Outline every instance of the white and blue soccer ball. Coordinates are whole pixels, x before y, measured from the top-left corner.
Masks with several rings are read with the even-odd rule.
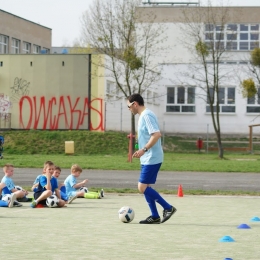
[[[55,195],[51,195],[51,196],[47,198],[46,203],[47,206],[51,208],[53,208],[58,207],[58,204],[59,200],[57,196]]]
[[[8,202],[9,203],[11,199],[12,195],[11,197],[11,194],[5,194],[2,198],[2,200]]]
[[[82,187],[78,190],[81,191],[85,191],[83,192],[88,193],[88,191],[87,187]]]
[[[123,222],[124,223],[129,223],[134,219],[135,213],[133,209],[131,207],[127,206],[123,206],[118,212],[119,216],[119,220]]]
[[[17,186],[16,184],[15,189],[19,190],[23,190],[24,189],[20,186]]]

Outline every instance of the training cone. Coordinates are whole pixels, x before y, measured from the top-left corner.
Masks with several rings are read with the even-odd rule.
[[[178,197],[183,197],[183,192],[182,185],[179,185],[178,190]]]
[[[245,224],[241,224],[236,228],[241,229],[250,229],[251,227],[249,225]]]
[[[235,241],[232,237],[228,236],[226,236],[222,237],[219,241],[220,242],[235,242]]]
[[[256,222],[260,221],[260,218],[256,216],[252,218],[251,217],[251,221]]]

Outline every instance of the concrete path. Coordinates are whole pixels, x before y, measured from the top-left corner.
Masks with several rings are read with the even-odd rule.
[[[158,176],[156,186],[157,189],[170,189],[176,190],[180,184],[187,190],[212,190],[237,191],[241,190],[246,191],[260,191],[260,175],[255,173],[224,173],[202,172],[173,172],[161,171]],[[88,187],[117,188],[136,188],[139,176],[139,171],[122,171],[100,170],[84,170],[79,179],[79,181],[86,178],[89,179]],[[16,185],[25,186],[31,186],[37,175],[42,174],[42,169],[15,168],[13,179]],[[63,181],[70,173],[70,169],[63,169],[61,174],[60,181]]]

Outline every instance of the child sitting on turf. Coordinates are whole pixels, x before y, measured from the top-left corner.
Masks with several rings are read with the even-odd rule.
[[[36,192],[38,187],[40,178],[42,175],[43,174],[41,174],[37,176],[35,180],[31,189],[33,192]],[[54,162],[50,161],[46,161],[44,164],[44,165],[50,163],[51,164]],[[44,170],[43,168],[43,172],[44,174]]]
[[[82,169],[79,165],[75,164],[71,166],[71,174],[66,178],[64,182],[66,190],[67,195],[69,198],[68,202],[69,204],[78,197],[83,197],[89,199],[101,199],[99,198],[103,197],[103,191],[102,189],[100,193],[96,192],[90,192],[86,193],[82,190],[83,191],[78,191],[78,189],[84,186],[88,181],[88,179],[86,179],[81,182],[77,183],[77,179],[80,175],[82,173]]]
[[[2,190],[2,196],[6,195],[4,194],[9,194],[14,193],[16,194],[16,198],[21,200],[24,202],[26,202],[30,200],[25,197],[28,195],[28,191],[24,190],[19,190],[15,188],[15,185],[11,177],[13,176],[14,172],[14,166],[11,164],[5,164],[3,168],[3,171],[5,175],[0,182],[5,184],[6,188]]]
[[[61,198],[63,200],[66,202],[68,201],[68,198],[66,194],[66,190],[64,184],[65,183],[61,183],[59,186]],[[52,175],[52,176],[56,178],[56,179],[59,178],[61,172],[61,168],[58,166],[54,166],[54,171]],[[37,188],[39,184],[39,180],[41,176],[42,175],[38,175],[35,180],[31,189],[33,192],[37,191]]]
[[[61,207],[65,206],[65,201],[61,199],[60,192],[58,188],[58,183],[56,178],[52,176],[52,175],[54,171],[54,163],[50,161],[48,161],[44,163],[43,174],[40,176],[39,181],[37,188],[34,193],[34,200],[31,204],[31,207],[34,208],[39,204],[46,205],[46,201],[48,197],[52,195],[55,191],[55,193],[59,200],[58,203],[58,207]]]
[[[2,200],[2,195],[0,195],[0,207],[11,207],[9,208],[13,207],[16,199],[16,194],[14,193],[12,193],[10,194],[11,198],[9,201]],[[0,194],[1,194],[3,189],[7,189],[4,183],[0,183]]]

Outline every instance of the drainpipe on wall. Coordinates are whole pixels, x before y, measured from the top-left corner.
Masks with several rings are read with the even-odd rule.
[[[91,111],[90,107],[91,101],[91,85],[92,87],[91,82],[91,54],[88,54],[89,58],[88,56],[88,100],[89,104],[88,111],[88,129],[90,132],[91,128]]]

